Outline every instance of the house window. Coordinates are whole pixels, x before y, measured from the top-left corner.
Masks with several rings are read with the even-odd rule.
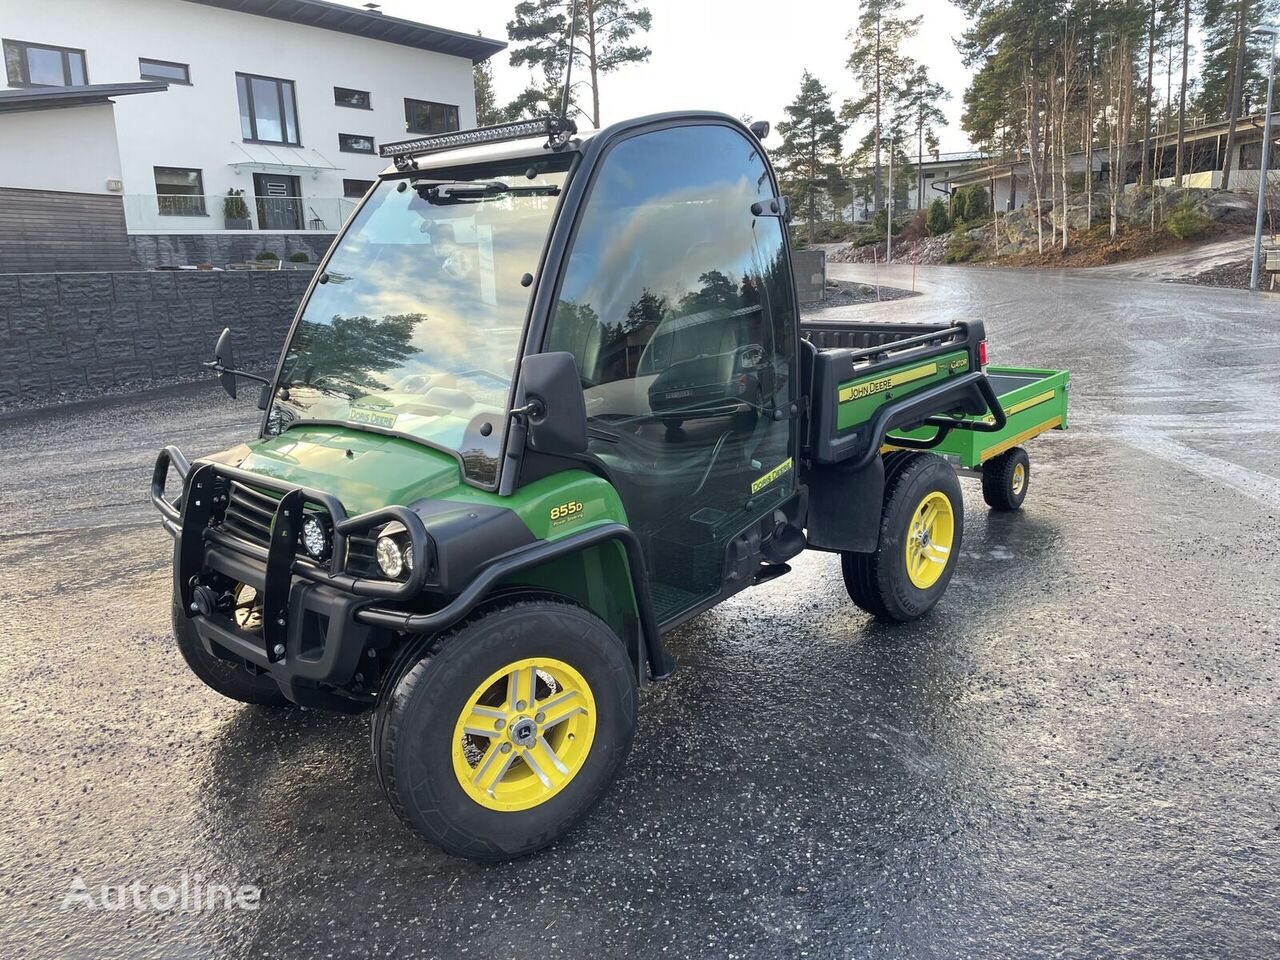
[[[293,81],[237,73],[236,80],[243,137],[245,141],[300,146],[294,85]]]
[[[459,130],[459,112],[457,106],[405,98],[406,127],[408,131],[413,133],[434,134]]]
[[[374,141],[371,136],[342,133],[338,133],[339,150],[345,152],[371,154],[375,153]]]
[[[207,216],[201,170],[189,168],[153,167],[159,212],[163,216]]]
[[[189,65],[185,64],[159,60],[140,58],[139,62],[141,79],[157,80],[186,85],[191,85]]]
[[[335,87],[334,91],[335,105],[340,106],[361,109],[371,109],[371,100],[369,92],[349,88]]]
[[[84,50],[43,45],[4,39],[3,47],[8,83],[13,86],[85,86],[88,82]]]
[[[350,199],[361,199],[373,185],[373,181],[368,180],[350,179],[343,179],[344,197]]]

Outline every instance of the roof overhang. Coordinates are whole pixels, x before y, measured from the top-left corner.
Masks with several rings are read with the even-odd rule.
[[[0,90],[0,113],[35,111],[109,103],[112,97],[166,91],[169,83],[161,81],[140,81],[136,82],[109,84],[98,84],[70,87],[32,87]]]
[[[193,2],[223,9],[321,28],[443,54],[467,58],[476,64],[507,48],[506,43],[477,35],[445,29],[322,0],[189,0]]]

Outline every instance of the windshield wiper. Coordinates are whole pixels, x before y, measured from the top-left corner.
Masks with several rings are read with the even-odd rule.
[[[476,202],[509,195],[524,196],[558,196],[561,192],[559,186],[552,184],[530,185],[513,185],[500,181],[478,181],[428,182],[420,181],[412,184],[420,197],[429,203],[440,205],[453,203]]]

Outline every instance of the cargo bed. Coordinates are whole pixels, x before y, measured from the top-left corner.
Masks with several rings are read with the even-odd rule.
[[[889,399],[903,400],[930,389],[937,391],[942,382],[978,369],[980,359],[985,359],[985,343],[980,356],[973,341],[983,337],[981,324],[904,324],[835,320],[801,322],[802,337],[816,347],[815,370],[827,374],[815,400],[831,392],[826,413],[818,416],[820,435],[813,437],[819,459],[840,460],[853,439]],[[879,449],[926,449],[945,456],[960,468],[973,470],[1050,429],[1066,430],[1069,374],[1063,371],[1013,367],[986,367],[986,404],[951,410],[947,418],[962,425],[940,432],[937,417],[924,426],[924,418],[891,426]],[[997,400],[1004,423],[999,424],[993,402]]]
[[[932,451],[956,460],[961,467],[977,470],[985,462],[1047,431],[1067,429],[1068,372],[1021,368],[988,367],[987,374],[1007,418],[1006,427],[995,433],[952,430]],[[927,427],[920,430],[891,434],[886,448],[892,449],[894,436],[918,440],[929,438],[935,431]],[[993,420],[989,414],[981,418],[971,417],[965,419]]]

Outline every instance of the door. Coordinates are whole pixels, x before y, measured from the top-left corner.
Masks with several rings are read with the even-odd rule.
[[[296,176],[279,175],[256,173],[254,178],[259,230],[303,230],[303,222],[300,195],[300,179]]]
[[[612,477],[646,553],[659,620],[668,622],[722,592],[728,541],[775,509],[794,492],[796,423],[786,412],[795,396],[796,317],[789,264],[779,217],[754,217],[751,204],[774,197],[772,181],[757,145],[734,127],[710,124],[652,131],[618,142],[603,158],[577,227],[544,349],[570,351],[578,361],[589,420],[590,452]]]

